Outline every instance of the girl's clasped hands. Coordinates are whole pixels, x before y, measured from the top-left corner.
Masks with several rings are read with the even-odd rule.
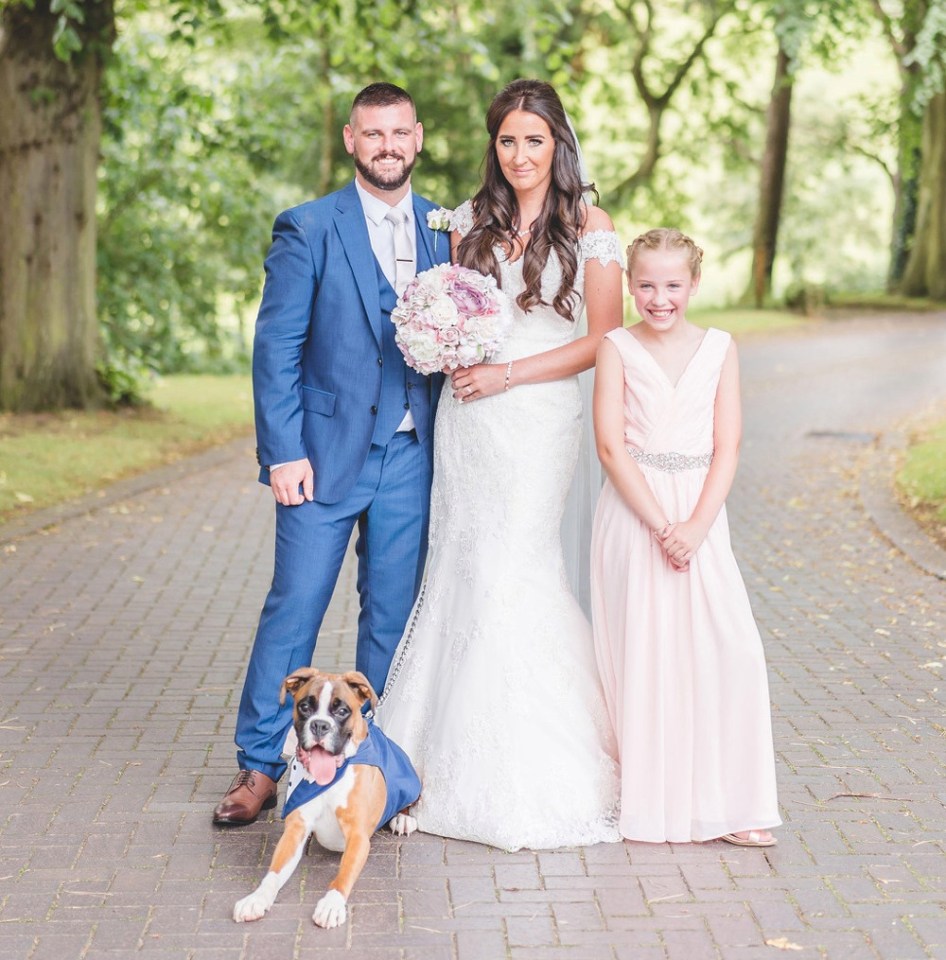
[[[705,537],[706,531],[699,533],[695,528],[693,522],[688,520],[680,522],[669,522],[661,529],[654,531],[654,536],[666,555],[672,567],[676,570],[682,572],[688,570],[690,561]]]

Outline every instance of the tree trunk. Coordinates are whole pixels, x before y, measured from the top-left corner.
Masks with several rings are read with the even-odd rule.
[[[776,63],[775,80],[767,113],[767,131],[765,148],[760,170],[759,200],[753,235],[753,255],[750,290],[751,300],[757,308],[762,306],[770,292],[784,190],[791,115],[792,79],[790,75],[791,59],[780,42]]]
[[[924,114],[917,204],[916,229],[903,276],[901,290],[907,296],[926,296],[938,300],[946,300],[946,93],[942,92],[930,99]]]
[[[901,81],[897,135],[898,147],[897,170],[894,180],[894,204],[887,285],[888,292],[900,291],[916,229],[922,121],[915,115],[912,106],[918,84],[922,78],[923,67],[912,55],[916,48],[918,33],[922,29],[929,11],[928,0],[916,0],[902,5],[895,17],[880,0],[871,0],[874,13],[880,23],[899,70]]]
[[[76,28],[83,46],[67,64],[55,58],[52,39],[57,20],[48,0],[37,0],[33,10],[22,4],[4,7],[0,17],[0,192],[4,205],[0,235],[0,409],[26,411],[98,404],[102,396],[95,368],[100,346],[95,299],[96,259],[96,182],[101,128],[100,89],[104,54],[110,49],[114,33],[113,0],[84,5],[86,24]]]
[[[887,287],[888,292],[894,292],[899,289],[907,262],[908,254],[916,228],[916,214],[920,150],[906,141],[908,121],[905,116],[908,111],[906,107],[900,125],[900,146],[897,169],[894,178],[894,207],[891,230],[890,261],[888,270]]]
[[[912,50],[915,43],[912,25],[905,27],[906,36],[903,45],[891,40],[892,49],[900,65],[901,88],[899,95],[899,115],[897,127],[898,157],[894,183],[894,208],[892,222],[890,260],[887,282],[887,292],[899,292],[916,228],[917,207],[921,158],[921,147],[923,120],[915,112],[912,106],[919,78],[919,66],[916,62],[904,63],[907,58],[904,43]]]

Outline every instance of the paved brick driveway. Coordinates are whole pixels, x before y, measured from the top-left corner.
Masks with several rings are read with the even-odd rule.
[[[12,960],[125,960],[284,960],[356,954],[366,960],[503,960],[632,960],[777,957],[896,958],[946,957],[946,680],[946,582],[931,574],[946,564],[900,517],[889,501],[887,452],[906,418],[946,399],[946,317],[852,320],[741,344],[746,433],[740,476],[729,506],[734,540],[764,638],[771,677],[783,827],[778,848],[766,852],[713,843],[692,846],[629,844],[512,855],[471,844],[418,835],[403,841],[380,835],[353,898],[352,921],[339,931],[318,931],[309,919],[319,892],[334,873],[335,856],[313,850],[262,923],[236,926],[230,919],[231,903],[257,883],[280,830],[272,818],[235,832],[212,829],[209,812],[232,776],[232,723],[243,667],[272,566],[270,494],[256,485],[250,443],[243,442],[121,487],[82,509],[59,513],[59,524],[41,532],[33,519],[0,529],[0,666],[0,956]],[[356,609],[350,564],[319,642],[319,664],[349,666]]]

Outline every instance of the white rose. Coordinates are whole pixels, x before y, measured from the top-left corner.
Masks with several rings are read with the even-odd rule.
[[[428,312],[429,322],[438,327],[442,328],[456,325],[458,318],[458,312],[452,301],[444,297],[430,304],[428,308]]]
[[[409,358],[413,367],[424,373],[429,373],[440,369],[441,348],[433,339],[423,338],[413,341],[407,345]]]
[[[481,361],[484,355],[480,347],[477,343],[461,342],[456,349],[456,354],[459,364],[464,367],[471,366]]]

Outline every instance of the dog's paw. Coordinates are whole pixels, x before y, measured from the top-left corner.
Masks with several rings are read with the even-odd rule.
[[[402,836],[408,836],[417,830],[417,822],[415,818],[406,813],[402,812],[394,817],[389,823],[389,828],[395,835]]]
[[[233,910],[233,919],[237,922],[245,922],[254,921],[262,918],[272,905],[272,899],[261,893],[258,890],[237,902]]]
[[[337,927],[345,922],[347,915],[346,900],[339,891],[333,889],[328,891],[317,904],[312,917],[313,922],[318,926],[327,929]]]

